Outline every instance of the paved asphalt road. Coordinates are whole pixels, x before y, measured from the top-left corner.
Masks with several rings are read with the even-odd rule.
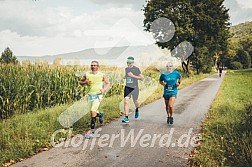
[[[94,167],[129,166],[133,167],[166,166],[177,167],[186,166],[188,156],[193,148],[194,144],[194,137],[199,133],[201,122],[205,117],[218,91],[223,79],[224,75],[220,79],[216,73],[209,77],[191,85],[179,91],[178,97],[175,103],[174,125],[166,125],[166,116],[163,99],[158,100],[150,104],[140,108],[140,117],[137,121],[133,118],[134,114],[130,115],[130,124],[122,124],[120,119],[102,127],[101,131],[97,133],[101,136],[89,140],[85,139],[81,140],[83,136],[79,135],[74,138],[72,138],[68,147],[63,146],[42,152],[28,159],[13,165],[13,167],[83,167],[81,166]]]

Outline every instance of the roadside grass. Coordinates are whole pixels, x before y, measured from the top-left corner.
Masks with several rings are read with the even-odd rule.
[[[48,108],[31,112],[24,114],[20,115],[16,115],[8,119],[0,121],[0,156],[0,165],[6,163],[6,161],[9,166],[12,163],[23,160],[23,158],[31,156],[41,151],[49,150],[48,148],[52,147],[50,143],[50,139],[53,133],[57,130],[63,128],[57,120],[60,114],[73,104],[67,104],[65,105],[57,106],[52,108]],[[105,123],[109,123],[109,122],[118,118],[122,115],[119,104],[123,99],[122,93],[117,93],[119,94],[104,98],[99,110],[105,112]],[[72,135],[85,133],[89,129],[90,125],[90,116],[91,115],[87,114],[73,125],[73,133]],[[191,75],[189,78],[185,77],[180,87],[180,89],[192,83],[211,75],[212,74],[201,74],[199,75]],[[141,105],[145,105],[154,101],[162,97],[163,89],[158,83],[158,86],[154,93],[146,100]],[[148,69],[144,75],[154,78],[158,82],[159,75],[160,75],[159,71],[154,68],[150,68],[152,69]],[[67,134],[60,133],[55,137],[55,141],[57,141],[61,138],[67,138]],[[149,92],[145,91],[146,96]]]
[[[51,147],[50,140],[51,136],[55,131],[63,128],[57,120],[57,119],[61,113],[72,105],[63,105],[61,106],[57,106],[53,108],[49,108],[28,113],[21,115],[14,116],[10,119],[2,120],[0,123],[0,147],[0,164],[4,165],[5,162],[13,162],[22,160],[22,158],[31,156],[41,151],[48,150],[49,147]],[[120,111],[118,107],[119,101],[123,100],[121,96],[117,95],[112,97],[104,98],[102,105],[100,110],[105,112],[105,123],[109,122],[120,116]],[[73,135],[86,132],[89,128],[90,124],[90,114],[87,114],[73,125]],[[55,137],[55,141],[61,138],[67,138],[68,134],[60,133]]]
[[[20,160],[20,158],[29,156],[39,151],[38,148],[49,147],[50,142],[48,142],[50,138],[50,134],[54,132],[55,129],[60,128],[60,124],[56,121],[58,116],[61,112],[67,108],[67,106],[56,106],[56,107],[32,112],[21,115],[16,115],[9,119],[3,120],[0,123],[0,143],[1,147],[0,152],[1,157],[0,158],[0,164],[3,164],[3,162],[14,160]]]
[[[202,143],[198,149],[196,149],[194,158],[193,158],[191,166],[216,166],[251,167],[252,165],[252,93],[252,68],[247,70],[229,71],[225,76],[224,81],[219,91],[217,96],[212,105],[212,107],[208,115],[208,119],[204,122],[203,126],[202,139]]]

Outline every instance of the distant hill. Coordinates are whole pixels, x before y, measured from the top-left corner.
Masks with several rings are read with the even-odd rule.
[[[240,25],[232,26],[230,29],[231,34],[233,39],[239,40],[241,38],[246,35],[252,35],[252,20],[251,22],[247,22],[239,24]]]
[[[108,49],[110,48],[101,48],[93,49],[95,48],[82,50],[80,51],[67,53],[55,55],[48,55],[37,57],[39,56],[20,56],[16,57],[21,61],[28,60],[32,62],[37,60],[41,60],[46,61],[51,65],[56,58],[60,58],[64,60],[68,60],[89,59],[91,58],[96,59],[114,59],[121,53],[128,48],[125,46],[123,47],[117,47],[111,48],[111,50]],[[103,54],[98,54],[100,53],[105,53]],[[134,48],[133,46],[132,50]],[[109,52],[106,51],[110,50],[109,51]]]
[[[101,60],[102,63],[108,65],[125,65],[127,57],[132,56],[136,58],[137,62],[137,64],[149,64],[149,62],[154,62],[165,54],[169,54],[169,51],[165,50],[162,50],[159,48],[154,44],[153,45],[141,46],[127,46],[108,48],[97,48],[95,49],[93,48],[75,52],[67,53],[56,55],[48,55],[39,57],[23,56],[19,56],[17,57],[20,62],[27,60],[28,60],[33,63],[38,60],[42,61],[46,61],[50,64],[54,64],[53,63],[56,58],[60,58],[61,60],[61,64],[66,65],[79,65],[90,64],[91,60]]]
[[[30,60],[28,61],[34,62],[37,60],[47,61],[51,65],[56,58],[60,58],[62,60],[62,64],[67,65],[67,64],[71,65],[76,64],[78,65],[90,63],[90,59],[97,60],[101,60],[99,59],[105,60],[111,64],[115,64],[119,61],[125,61],[128,56],[132,56],[137,58],[139,62],[143,63],[145,61],[151,60],[153,61],[161,56],[163,51],[154,44],[153,45],[141,46],[127,46],[108,48],[95,48],[97,49],[92,48],[79,51],[75,52],[61,54],[55,55],[48,55],[37,57],[33,56],[17,56],[17,59],[21,62],[25,60]],[[239,41],[243,36],[248,35],[252,35],[252,22],[246,22],[235,26],[231,26],[230,30],[232,37],[230,37],[234,40]],[[170,53],[166,53],[164,54],[168,54]],[[87,62],[84,61],[87,60]]]

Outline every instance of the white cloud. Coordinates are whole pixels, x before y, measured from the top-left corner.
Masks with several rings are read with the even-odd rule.
[[[68,8],[54,8],[46,7],[48,8],[43,8],[39,6],[35,6],[32,2],[33,1],[17,1],[13,0],[11,1],[6,1],[0,2],[1,3],[0,8],[1,13],[2,13],[0,17],[0,30],[7,29],[9,29],[18,33],[22,35],[39,35],[48,36],[53,34],[55,33],[53,32],[58,30],[53,28],[56,27],[61,24],[65,22],[70,18],[72,17],[71,12]]]
[[[229,7],[229,12],[230,18],[232,25],[236,25],[243,22],[247,21],[251,21],[252,19],[252,4],[251,0],[250,2],[246,0],[225,0],[224,3],[224,4],[228,9]]]
[[[1,1],[0,10],[3,15],[0,15],[0,50],[4,50],[4,48],[8,46],[13,50],[16,55],[23,55],[33,56],[50,54],[48,55],[70,52],[81,50],[95,46],[100,47],[106,47],[111,44],[107,39],[120,38],[123,31],[129,36],[136,41],[136,45],[144,43],[144,41],[139,40],[134,32],[128,30],[126,25],[117,25],[117,32],[111,32],[111,34],[96,36],[91,36],[84,33],[88,30],[108,30],[121,19],[126,18],[137,25],[141,31],[142,29],[142,24],[143,14],[139,11],[135,11],[129,8],[111,8],[91,13],[82,13],[78,15],[75,15],[72,9],[64,7],[53,8],[49,6],[41,7],[43,6],[35,6],[35,4],[27,1]],[[14,5],[19,7],[14,10],[10,10]],[[97,41],[102,41],[100,45]]]
[[[237,3],[243,8],[252,8],[252,1],[250,0],[237,0]]]
[[[145,0],[88,0],[94,3],[96,3],[100,5],[103,5],[108,7],[112,7],[123,8],[128,7],[133,9],[136,10],[140,11],[146,3]]]
[[[21,36],[15,32],[11,32],[10,30],[0,31],[0,43],[6,45],[0,50],[4,50],[5,47],[9,46],[14,53],[15,55],[22,56],[32,56],[51,55],[70,52],[78,51],[83,49],[84,48],[88,48],[93,47],[93,43],[89,43],[89,41],[100,41],[105,39],[102,37],[87,37],[83,38],[71,37],[64,37],[60,36],[50,37],[28,36]]]
[[[93,47],[105,47],[117,44],[118,45],[127,45],[128,40],[136,45],[149,44],[150,40],[146,40],[140,36],[148,34],[143,31],[143,11],[139,10],[144,2],[144,0],[138,1],[136,2],[132,0],[128,1],[123,1],[91,0],[84,2],[81,0],[76,0],[72,2],[56,0],[52,1],[44,0],[36,1],[28,0],[24,1],[16,0],[0,0],[0,51],[2,51],[8,46],[13,50],[14,54],[25,56],[50,55],[77,51]],[[250,8],[242,8],[241,6],[243,3],[246,7],[251,6],[246,0],[239,1],[240,7],[235,0],[226,0],[225,2],[229,5],[232,23],[237,23],[248,20],[252,20],[252,13]],[[130,27],[122,22],[123,18],[137,27],[137,29],[130,29]],[[97,34],[93,35],[86,33],[96,30]],[[87,10],[87,8],[93,8],[92,3],[97,3],[93,10]],[[126,41],[122,40],[124,36],[128,37]],[[98,32],[102,32],[103,29],[103,34],[98,35]],[[91,5],[89,6],[80,6],[84,4]],[[98,5],[102,6],[99,8],[96,6]],[[109,1],[109,5],[105,4]],[[138,31],[142,31],[142,35]]]

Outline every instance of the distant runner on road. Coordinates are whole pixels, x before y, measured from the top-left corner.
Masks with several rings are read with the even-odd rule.
[[[220,66],[219,71],[219,76],[220,78],[222,74],[222,70],[223,70]]]
[[[173,115],[172,117],[174,110],[174,103],[177,96],[178,90],[178,86],[180,85],[182,78],[181,74],[178,71],[174,70],[173,64],[169,62],[166,66],[167,70],[167,71],[162,72],[162,73],[159,80],[160,84],[164,86],[164,91],[163,95],[165,102],[166,109],[167,115],[167,124],[173,124]]]

